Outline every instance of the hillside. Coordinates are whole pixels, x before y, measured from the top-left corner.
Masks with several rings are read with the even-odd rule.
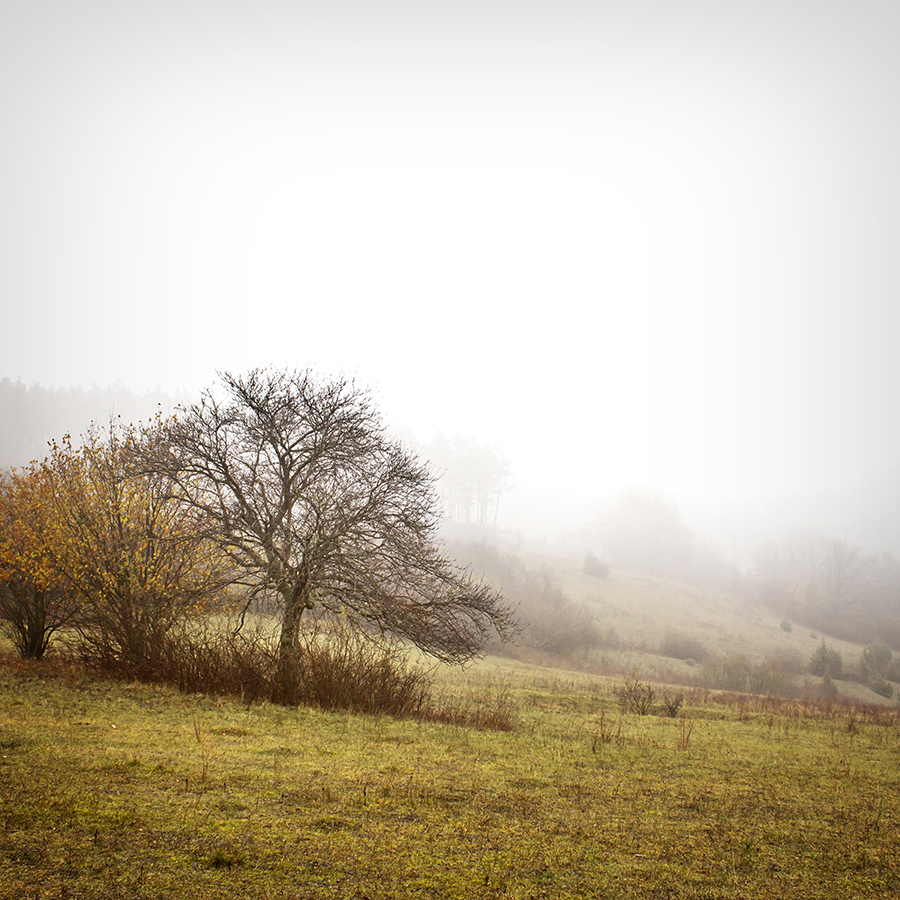
[[[859,660],[865,646],[796,624],[744,595],[738,580],[733,590],[694,586],[663,578],[614,569],[605,579],[583,573],[583,561],[548,548],[512,551],[494,551],[505,556],[507,569],[515,559],[523,572],[513,584],[482,566],[482,570],[524,611],[530,627],[542,628],[539,614],[528,615],[542,603],[550,606],[546,613],[556,624],[577,610],[583,633],[589,626],[593,640],[570,653],[528,654],[534,643],[526,630],[512,653],[533,661],[609,674],[625,674],[636,670],[645,678],[665,683],[768,693],[812,695],[826,691],[822,678],[809,673],[810,659],[823,642],[842,656],[844,677],[833,682],[838,696],[853,702],[895,704],[859,682]],[[540,598],[527,588],[536,580],[545,586]],[[488,561],[492,551],[480,547]],[[547,584],[555,585],[556,593],[546,588]],[[900,686],[894,682],[895,697]]]

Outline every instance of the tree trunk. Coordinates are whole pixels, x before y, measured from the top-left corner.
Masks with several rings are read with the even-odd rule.
[[[273,700],[284,705],[293,705],[299,701],[299,662],[298,657],[299,633],[302,616],[308,605],[307,591],[304,585],[283,593],[284,611],[278,649],[278,664]]]
[[[299,629],[302,616],[306,605],[296,596],[289,595],[284,597],[284,609],[282,625],[279,641],[279,658],[284,658],[293,655],[299,642]]]

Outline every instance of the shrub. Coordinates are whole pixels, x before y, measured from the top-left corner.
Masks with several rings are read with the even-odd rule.
[[[641,682],[636,671],[625,679],[624,683],[617,689],[615,693],[623,712],[633,712],[639,715],[646,715],[651,711],[655,695],[655,690],[649,682]]]
[[[802,668],[794,653],[777,653],[756,664],[743,654],[736,654],[712,658],[703,663],[702,676],[703,682],[707,687],[741,693],[745,692],[763,695],[788,695],[794,692],[793,676]]]
[[[831,680],[841,678],[843,673],[842,658],[840,652],[825,643],[824,639],[811,657],[809,666],[811,674],[823,677],[828,676]]]
[[[0,628],[10,639],[22,659],[42,659],[55,634],[76,623],[81,611],[81,605],[71,590],[65,578],[55,565],[50,548],[50,536],[55,528],[51,505],[53,495],[51,481],[34,465],[24,472],[0,473]]]
[[[47,516],[53,524],[43,548],[55,571],[61,574],[69,591],[83,604],[76,625],[80,639],[79,653],[86,662],[129,677],[158,681],[157,669],[165,663],[165,635],[217,601],[220,589],[229,577],[224,557],[204,538],[197,518],[184,512],[172,498],[172,485],[164,478],[134,470],[138,449],[156,440],[154,429],[111,425],[106,432],[92,427],[77,449],[68,437],[60,444],[52,444],[50,456],[32,472],[46,482]]]
[[[890,700],[894,693],[893,686],[880,677],[877,677],[873,682],[871,687],[872,691]]]
[[[793,679],[789,668],[779,656],[770,656],[761,663],[751,666],[748,672],[747,689],[750,693],[764,695],[783,695],[792,693]]]
[[[780,628],[787,633],[791,633],[793,630],[793,625],[791,621],[787,618],[783,618],[780,624]]]
[[[585,554],[583,565],[583,572],[589,575],[604,578],[608,577],[611,571],[609,564],[601,560],[594,554],[588,551]]]
[[[702,661],[709,655],[705,646],[695,638],[673,629],[669,629],[665,632],[659,649],[660,655],[674,659]]]
[[[666,692],[663,696],[662,702],[665,715],[671,718],[676,718],[684,702],[684,694],[680,693],[674,694],[670,692]]]
[[[877,641],[862,650],[860,661],[860,667],[863,678],[868,679],[877,676],[886,676],[890,670],[893,656],[891,649],[882,641]]]
[[[276,668],[277,650],[272,632],[262,627],[238,630],[231,624],[205,620],[167,634],[162,644],[163,650],[157,674],[158,679],[174,685],[184,692],[237,696],[246,702],[272,699],[272,682]]]
[[[386,714],[403,717],[420,717],[426,710],[430,701],[431,683],[426,671],[410,666],[394,646],[374,642],[346,627],[338,626],[327,632],[302,635],[293,674],[295,680],[289,687],[290,692],[282,699],[292,704],[314,705],[327,710],[339,709],[371,714]]]

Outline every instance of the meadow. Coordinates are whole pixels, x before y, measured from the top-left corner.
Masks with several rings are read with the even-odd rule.
[[[178,693],[172,688],[106,680],[52,662],[24,663],[5,657],[0,672],[0,896],[25,900],[167,898],[369,898],[827,898],[900,897],[900,716],[896,708],[755,697],[687,689],[673,717],[671,688],[659,687],[647,715],[621,709],[622,679],[568,673],[494,659],[436,675],[438,691],[458,702],[495,711],[498,730],[340,713]]]

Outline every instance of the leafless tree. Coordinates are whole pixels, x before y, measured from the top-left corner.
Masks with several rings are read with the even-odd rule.
[[[254,592],[276,595],[283,613],[279,646],[282,660],[292,658],[298,646],[301,620],[306,611],[319,610],[344,617],[368,635],[401,637],[445,662],[460,663],[475,657],[494,631],[507,638],[515,626],[499,594],[452,564],[436,542],[438,519],[434,479],[428,467],[387,436],[368,393],[343,378],[321,382],[308,371],[261,369],[242,376],[222,373],[220,397],[212,388],[171,423],[149,464],[171,477],[181,499],[214,526],[211,532]]]
[[[817,562],[817,574],[820,582],[825,604],[832,610],[842,611],[854,605],[860,598],[862,576],[870,565],[871,559],[862,553],[861,548],[844,540],[830,538],[825,541],[821,555]]]

